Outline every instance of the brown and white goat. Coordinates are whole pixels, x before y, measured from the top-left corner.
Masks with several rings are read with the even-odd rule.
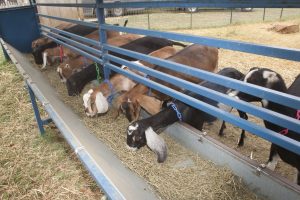
[[[66,82],[66,81],[72,74],[76,72],[81,71],[81,69],[93,63],[91,60],[87,59],[82,56],[78,56],[75,58],[68,59],[62,63],[58,66],[57,71],[59,75],[62,82]],[[108,44],[109,44],[117,46],[121,46],[128,43],[140,38],[141,37],[137,35],[128,34],[124,35],[115,36],[115,38],[111,38],[107,40]]]
[[[141,84],[138,84],[131,90],[118,97],[116,107],[118,109],[117,116],[120,111],[124,113],[130,122],[137,120],[139,117],[139,112],[142,107],[151,114],[155,114],[159,112],[161,108],[162,103],[160,102],[170,99],[167,95],[155,90],[152,91],[152,97],[147,96],[146,94],[149,90],[149,88]],[[195,45],[195,44],[187,47],[180,51],[176,54],[166,60],[192,67],[212,72],[214,72],[217,70],[218,60],[218,49],[216,48],[200,45]],[[189,75],[165,68],[157,66],[152,67],[161,72],[186,80],[190,82],[196,83],[200,83],[202,80]],[[154,77],[150,77],[150,79],[178,91],[182,91],[182,88],[163,81]]]
[[[136,83],[127,77],[120,74],[116,74],[107,82],[103,82],[100,86],[90,90],[85,94],[83,96],[84,106],[86,115],[92,117],[99,113],[103,113],[107,112],[108,108],[108,101],[107,99],[109,96],[122,91],[128,91],[134,87]],[[168,46],[153,52],[148,55],[158,57],[164,59],[170,57],[176,53],[176,49],[172,47]],[[148,67],[152,68],[153,66],[152,64],[145,62],[133,61],[135,62]],[[144,75],[139,72],[132,70],[124,66],[121,67],[124,69],[129,70],[140,75]]]
[[[82,70],[83,68],[88,66],[93,63],[93,61],[84,57],[85,56],[79,56],[73,59],[70,59],[62,63],[57,67],[57,71],[60,78],[62,82],[66,82],[67,79],[73,74]]]

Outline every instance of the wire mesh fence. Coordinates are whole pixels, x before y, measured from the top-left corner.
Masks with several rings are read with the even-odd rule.
[[[0,9],[6,8],[17,7],[30,5],[30,1],[28,0],[0,0]]]
[[[223,26],[231,24],[250,23],[265,21],[276,21],[290,19],[300,17],[300,8],[287,8],[283,9],[279,8],[267,8],[243,9],[239,8],[233,9],[211,9],[183,8],[175,8],[149,9],[139,8],[125,9],[119,8],[117,9],[106,10],[106,22],[110,24],[123,24],[125,20],[128,20],[128,27],[135,27],[147,29],[164,30],[189,29],[193,29],[215,27]],[[85,19],[95,18],[96,14],[94,8],[86,8],[84,11],[84,15]]]

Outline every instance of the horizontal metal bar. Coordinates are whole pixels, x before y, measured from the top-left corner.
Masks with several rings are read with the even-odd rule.
[[[51,36],[64,41],[76,47],[89,52],[96,55],[100,56],[102,55],[102,51],[98,50],[94,48],[83,44],[73,40],[65,37],[58,34],[47,31],[46,31],[42,29],[42,31],[46,33]]]
[[[161,59],[153,57],[143,54],[127,50],[117,47],[105,44],[104,43],[103,47],[108,50],[129,56],[137,59],[144,60],[151,63],[173,70],[183,73],[205,80],[225,86],[231,88],[260,97],[264,99],[272,100],[274,102],[285,105],[292,108],[299,109],[300,105],[300,98],[295,96],[273,90],[247,83],[232,79],[199,69],[188,67],[188,66]]]
[[[300,8],[300,3],[296,0],[284,0],[286,1],[278,0],[272,0],[274,1],[266,0],[224,0],[189,0],[173,1],[175,0],[169,1],[142,1],[124,2],[120,1],[103,3],[104,4],[98,4],[97,7],[102,8],[172,8],[185,7],[219,8],[277,8]],[[64,3],[38,3],[37,6],[45,6],[68,7],[96,7],[96,4],[89,4],[83,3],[79,4],[69,3],[70,4]]]
[[[200,0],[198,2],[196,1],[155,1],[133,2],[121,2],[105,3],[100,7],[109,8],[178,8],[182,7],[186,8],[190,7],[207,8],[259,8],[298,8],[300,7],[300,3],[299,2],[291,1],[288,3],[281,1],[269,1],[267,0],[257,1],[254,3],[250,1],[243,3],[243,1],[233,1],[227,0],[217,1],[219,0],[212,1],[206,0],[208,1]]]
[[[213,100],[219,102],[226,104],[248,113],[259,117],[266,120],[274,123],[281,126],[295,131],[299,134],[300,126],[300,121],[296,119],[287,116],[264,108],[258,107],[252,104],[246,102],[215,91],[204,87],[170,75],[161,72],[150,68],[141,66],[132,62],[110,55],[108,55],[103,57],[110,60],[142,72],[148,75],[178,86],[179,84],[181,88],[186,89],[202,96],[204,96]],[[205,113],[207,111],[204,109]]]
[[[156,37],[162,38],[166,38],[179,41],[194,43],[221,48],[232,50],[261,55],[278,58],[286,59],[296,61],[300,61],[300,50],[298,49],[286,48],[282,48],[273,46],[261,45],[250,43],[231,40],[220,39],[209,37],[190,35],[186,34],[174,33],[159,31],[148,30],[133,28],[124,27],[105,24],[101,26],[101,29],[109,30],[113,30],[121,32],[125,32],[134,34],[138,34]]]
[[[41,34],[51,39],[57,43],[62,45],[82,55],[83,56],[87,57],[89,59],[93,60],[93,61],[98,63],[102,65],[103,63],[102,59],[96,57],[87,53],[87,52],[82,51],[82,50],[72,46],[73,45],[70,45],[64,42],[53,37],[48,34],[44,33]]]
[[[98,28],[98,24],[96,23],[89,22],[77,20],[65,18],[58,17],[46,15],[38,13],[36,15],[40,17],[43,17],[56,20],[63,21],[67,22],[81,25],[95,28]]]
[[[208,113],[214,116],[218,116],[218,118],[222,119],[232,124],[250,132],[269,141],[292,151],[300,155],[300,142],[297,141],[290,138],[277,133],[273,131],[257,125],[256,124],[240,118],[236,116],[211,105],[207,104],[187,95],[160,84],[131,72],[120,68],[116,66],[109,63],[110,64],[105,64],[105,67],[109,67],[110,69],[115,71],[143,84],[148,86],[154,89],[164,93],[195,108],[200,110],[204,110]]]
[[[96,8],[96,4],[94,3],[38,3],[34,5],[39,6],[57,7],[77,7],[92,8]]]
[[[101,47],[101,43],[98,41],[91,39],[81,36],[62,30],[52,27],[47,26],[42,24],[39,24],[41,27],[46,28],[52,31],[53,32],[68,36],[74,39],[84,43],[88,43],[87,44],[99,47]]]

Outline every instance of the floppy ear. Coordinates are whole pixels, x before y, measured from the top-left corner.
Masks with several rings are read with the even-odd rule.
[[[154,97],[152,97],[145,95],[139,95],[137,98],[137,100],[141,107],[146,110],[146,111],[152,115],[156,114],[161,111],[162,101],[159,100]]]
[[[167,156],[167,149],[165,141],[155,132],[153,130],[150,126],[147,130],[146,128],[145,134],[148,147],[157,154],[157,162],[160,163],[164,162],[166,160]]]

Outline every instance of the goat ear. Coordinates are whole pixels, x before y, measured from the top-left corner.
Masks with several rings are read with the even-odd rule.
[[[157,154],[157,162],[160,163],[164,162],[166,160],[167,156],[167,149],[165,141],[155,132],[153,131],[152,127],[148,127],[150,128],[146,129],[145,134],[148,147]]]
[[[145,95],[139,95],[137,99],[138,102],[142,108],[146,110],[146,111],[152,115],[156,114],[161,111],[162,101],[159,100],[154,97],[152,97]]]

